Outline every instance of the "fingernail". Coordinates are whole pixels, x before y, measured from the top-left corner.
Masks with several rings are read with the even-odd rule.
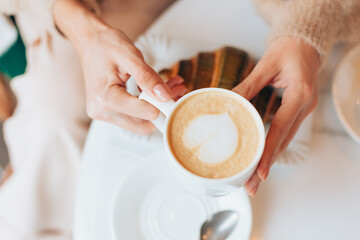
[[[184,88],[181,92],[180,96],[184,96],[187,92],[187,88]]]
[[[258,175],[262,181],[262,182],[266,182],[265,181],[268,176],[269,172],[269,168],[266,168],[266,169],[260,172],[258,172]]]
[[[157,97],[158,97],[163,101],[167,101],[171,98],[171,94],[168,91],[163,84],[159,83],[153,88],[153,91]]]
[[[175,76],[176,80],[176,84],[180,84],[184,82],[184,79],[183,78],[179,76]]]
[[[247,194],[251,197],[255,196],[253,194],[252,188],[251,190],[246,189]]]
[[[249,193],[248,193],[251,198],[254,198],[256,192],[252,189]]]
[[[257,184],[257,185],[250,189],[250,191],[248,191],[249,197],[250,195],[253,199],[254,198],[257,191],[259,187],[259,184]]]
[[[249,196],[254,197],[255,193],[254,190],[256,187],[256,185],[247,185],[246,188],[246,192],[247,192]]]
[[[251,190],[255,188],[254,187],[258,184],[257,183],[256,181],[251,181],[248,185]]]

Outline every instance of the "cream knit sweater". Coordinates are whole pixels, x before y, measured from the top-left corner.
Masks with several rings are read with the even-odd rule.
[[[322,59],[325,58],[333,44],[339,41],[344,40],[354,42],[360,40],[360,0],[253,0],[259,13],[271,26],[271,32],[269,37],[269,41],[285,36],[289,36],[303,39],[314,47],[318,52]],[[7,14],[14,14],[21,11],[27,11],[34,15],[40,22],[44,24],[49,31],[53,33],[57,33],[52,17],[51,7],[55,0],[0,0],[0,12]],[[100,12],[97,0],[82,0],[98,13]]]
[[[318,52],[323,60],[326,56],[330,49],[336,42],[345,41],[355,42],[360,41],[360,0],[254,0],[256,6],[259,13],[271,26],[271,31],[269,37],[269,41],[285,36],[300,38],[312,45]]]

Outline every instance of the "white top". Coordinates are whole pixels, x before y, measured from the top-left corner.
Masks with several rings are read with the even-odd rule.
[[[253,227],[251,239],[360,239],[360,234],[358,230],[360,210],[360,190],[356,185],[360,180],[360,147],[346,135],[336,115],[331,99],[329,82],[332,77],[332,70],[343,53],[343,47],[335,51],[321,77],[319,104],[314,115],[313,135],[310,154],[306,160],[295,167],[273,167],[266,183],[262,184],[255,198],[251,200],[253,211]],[[75,240],[89,240],[96,239],[111,240],[111,217],[113,209],[113,203],[121,177],[137,162],[153,153],[163,150],[161,135],[158,133],[144,137],[135,135],[107,123],[95,121],[91,127],[85,148],[82,170],[79,178],[78,193],[75,210],[75,225],[74,232]],[[262,20],[257,16],[250,0],[243,1],[231,0],[200,0],[198,1],[179,1],[160,18],[146,34],[175,37],[181,39],[191,39],[195,42],[201,42],[203,49],[212,49],[225,45],[231,45],[243,48],[259,59],[265,49],[264,39],[268,30]]]

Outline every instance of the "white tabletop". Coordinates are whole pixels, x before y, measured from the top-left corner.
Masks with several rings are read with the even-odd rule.
[[[253,222],[252,239],[360,239],[358,227],[360,223],[360,188],[356,185],[360,180],[360,148],[344,131],[336,115],[330,93],[330,83],[334,68],[344,52],[344,46],[339,46],[333,53],[329,62],[320,77],[320,102],[315,112],[313,134],[310,154],[304,162],[292,167],[274,167],[266,183],[262,184],[255,198],[251,200],[253,211]],[[78,190],[75,209],[75,221],[74,232],[75,240],[90,240],[94,239],[111,240],[111,214],[113,201],[121,178],[128,169],[138,161],[151,154],[162,150],[162,140],[159,134],[143,137],[129,133],[115,126],[95,120],[91,127],[85,148],[81,172],[79,177]],[[256,57],[260,57],[264,49],[264,38],[267,32],[267,28],[260,18],[256,16],[250,1],[223,0],[220,5],[218,0],[203,0],[191,1],[183,0],[172,8],[151,28],[147,34],[166,34],[171,37],[186,38],[191,31],[191,38],[208,46],[215,47],[228,44],[244,48]],[[216,24],[210,24],[207,20],[216,15],[227,16],[220,20],[216,19]],[[222,39],[222,43],[206,37],[209,32],[214,35],[214,39]],[[181,20],[165,21],[161,19],[177,19],[181,13]],[[194,14],[198,24],[194,24]]]

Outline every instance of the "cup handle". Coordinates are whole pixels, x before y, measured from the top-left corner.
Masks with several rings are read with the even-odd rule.
[[[157,119],[153,120],[152,122],[158,130],[160,130],[161,133],[164,133],[165,120],[166,118],[165,116],[161,111]]]
[[[157,119],[151,122],[163,133],[164,133],[165,120],[169,115],[175,103],[171,98],[169,101],[165,102],[158,101],[151,97],[143,91],[139,96],[139,98],[148,102],[160,110],[160,113]]]

